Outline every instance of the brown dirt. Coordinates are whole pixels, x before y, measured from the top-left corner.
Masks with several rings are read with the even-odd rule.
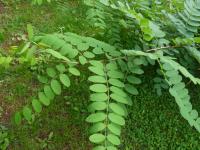
[[[0,105],[3,109],[3,110],[2,114],[0,118],[0,122],[4,124],[9,124],[12,117],[15,112],[27,103],[27,100],[30,96],[36,94],[31,90],[34,89],[39,85],[37,85],[32,81],[29,80],[25,81],[21,81],[24,79],[18,78],[20,79],[15,79],[17,80],[11,83],[8,82],[8,84],[6,81],[2,83],[0,83]],[[9,90],[15,88],[15,85],[19,83],[25,83],[25,86],[26,84],[28,89],[26,95],[20,96],[17,95],[13,95],[12,91]],[[8,97],[15,98],[15,100],[10,101],[9,102]],[[31,84],[31,88],[30,86]]]
[[[0,105],[3,109],[2,116],[0,119],[0,122],[4,124],[6,124],[10,121],[11,115],[12,113],[13,115],[13,109],[14,111],[13,106],[14,105],[9,105],[4,102],[4,95],[0,95]]]
[[[16,107],[18,106],[11,104],[7,104],[4,99],[5,99],[5,96],[4,95],[0,95],[1,96],[0,99],[0,104],[3,110],[2,114],[1,114],[2,116],[0,118],[0,123],[7,125],[9,124],[12,116],[16,110]]]
[[[0,14],[4,12],[4,5],[0,0]]]

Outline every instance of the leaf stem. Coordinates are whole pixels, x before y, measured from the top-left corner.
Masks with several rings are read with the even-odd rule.
[[[108,98],[107,103],[106,114],[106,118],[105,122],[106,126],[105,131],[105,137],[107,137],[108,131],[108,125],[109,121],[108,117],[109,111],[110,97],[110,93],[108,79],[107,71],[106,66],[104,68],[106,80],[107,87],[108,91],[107,92]],[[105,148],[107,148],[107,142],[105,139]]]

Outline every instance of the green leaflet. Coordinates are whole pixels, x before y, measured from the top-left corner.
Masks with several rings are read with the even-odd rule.
[[[87,79],[90,81],[96,83],[106,83],[106,81],[105,77],[99,76],[91,76]]]
[[[110,109],[115,113],[122,116],[125,116],[126,114],[124,110],[121,105],[120,105],[116,103],[110,103],[109,106]]]
[[[56,80],[52,80],[51,83],[51,87],[53,91],[56,95],[60,95],[61,93],[61,86],[60,82],[59,82]]]
[[[43,105],[48,106],[50,105],[50,101],[48,97],[42,92],[39,92],[38,94],[39,100]]]
[[[61,83],[65,86],[68,87],[70,87],[70,83],[71,85],[69,77],[65,74],[61,74],[59,75]]]
[[[93,101],[104,101],[108,100],[108,98],[107,94],[103,93],[95,93],[90,95],[90,100]]]
[[[83,56],[79,56],[79,62],[83,65],[87,63],[87,59]]]
[[[70,60],[66,57],[62,55],[58,52],[51,49],[47,49],[46,51],[43,51],[50,54],[56,58],[61,59],[65,61],[70,62]]]
[[[81,39],[73,37],[68,40],[70,41],[72,45],[76,45],[76,46],[85,44],[83,43],[82,43]],[[66,38],[65,40],[67,40]]]
[[[18,53],[19,55],[23,54],[28,51],[31,44],[31,42],[29,42],[25,44],[22,50]]]
[[[34,108],[35,112],[40,113],[42,110],[42,106],[40,102],[38,100],[34,99],[32,102],[33,110]]]
[[[135,58],[133,61],[134,64],[137,65],[141,65],[145,64],[146,60],[141,58],[142,57],[138,58]]]
[[[128,96],[123,90],[123,89],[117,87],[111,86],[110,89],[113,93],[126,98]]]
[[[20,112],[16,112],[14,118],[15,123],[18,125],[20,125],[22,120],[22,116],[21,116]]]
[[[142,81],[138,78],[134,76],[130,75],[127,77],[128,82],[134,84],[141,84]]]
[[[71,67],[70,69],[69,67],[69,72],[72,74],[76,76],[80,76],[80,72],[77,68]]]
[[[118,70],[118,67],[116,62],[111,62],[106,65],[106,69],[111,70]]]
[[[166,71],[166,75],[169,77],[174,76],[179,73],[177,72],[179,71],[173,70],[169,70],[171,71]]]
[[[187,89],[185,88],[177,91],[176,92],[177,94],[180,99],[183,99],[188,96],[188,92],[189,93]],[[175,90],[177,89],[171,88],[171,90]]]
[[[109,83],[114,86],[121,87],[125,87],[124,83],[119,80],[115,79],[109,79]]]
[[[104,110],[108,107],[107,106],[105,102],[95,102],[91,103],[88,107],[88,109],[91,111],[100,110]]]
[[[104,141],[106,137],[102,134],[94,134],[90,136],[89,139],[91,142],[96,143],[100,143]]]
[[[37,77],[40,82],[45,84],[46,83],[48,82],[48,78],[45,76],[38,75]]]
[[[102,131],[106,128],[106,125],[104,123],[100,122],[95,124],[91,127],[90,126],[89,132],[92,133],[96,133]]]
[[[53,100],[55,96],[55,95],[52,90],[50,86],[46,85],[44,87],[44,92],[47,97],[51,100]]]
[[[114,113],[110,113],[108,116],[109,120],[112,122],[121,126],[124,126],[125,125],[125,121],[124,118]]]
[[[109,142],[110,142],[114,145],[120,145],[120,140],[117,136],[112,134],[108,134],[107,138]]]
[[[133,86],[129,84],[126,84],[125,86],[125,90],[129,93],[133,95],[138,95],[138,90]]]
[[[74,49],[69,50],[68,48],[68,51],[67,56],[70,58],[75,58],[78,54],[78,50]]]
[[[65,72],[66,70],[65,65],[61,64],[57,65],[56,64],[56,69],[61,73]]]
[[[58,48],[62,48],[60,50],[60,54],[64,55],[62,56],[67,56],[69,58],[75,58],[78,54],[79,53],[77,49],[73,48],[73,46],[69,44],[66,44],[63,40],[64,44],[63,45],[61,41],[60,45],[59,43],[58,46],[54,45]]]
[[[93,53],[89,52],[84,52],[83,55],[84,56],[87,58],[94,58],[95,56]]]
[[[190,113],[192,119],[197,119],[198,117],[198,112],[196,110],[192,110]]]
[[[182,80],[182,76],[178,75],[171,77],[169,80],[170,83],[173,84],[177,84],[181,82]]]
[[[128,70],[127,62],[123,60],[119,59],[118,62],[119,65],[122,72],[127,72]]]
[[[139,75],[144,73],[144,71],[138,67],[139,68],[132,68],[130,71],[134,74],[139,74]]]
[[[174,69],[170,64],[166,63],[163,64],[163,69],[166,69],[164,70],[169,71],[174,70]]]
[[[121,56],[121,53],[113,49],[105,49],[104,51],[109,53],[109,55],[113,57],[117,57]]]
[[[127,104],[129,104],[128,100],[124,97],[117,95],[119,94],[114,94],[114,93],[110,95],[111,98],[116,101],[120,103]]]
[[[51,47],[53,51],[54,50],[57,50],[61,48],[66,44],[64,40],[57,37],[56,34],[46,34],[48,35],[44,35],[41,39],[41,43],[44,43],[44,46],[46,44],[51,46],[46,46],[44,47],[49,47],[47,48]]]
[[[130,96],[128,95],[126,98],[128,102],[128,105],[132,106],[132,100]]]
[[[107,88],[104,84],[93,84],[95,85],[91,85],[90,88],[91,91],[99,93],[107,92],[108,89]]]
[[[100,113],[95,113],[88,116],[86,120],[87,122],[94,123],[102,121],[106,119],[106,114],[104,113],[98,112]]]
[[[93,60],[89,61],[92,66],[100,68],[104,68],[104,66],[102,62],[100,61]]]
[[[93,49],[93,53],[96,54],[103,54],[104,53],[102,49],[97,47]]]
[[[54,78],[55,77],[57,73],[55,69],[53,68],[47,68],[47,70],[46,71],[48,76],[52,78]]]
[[[173,89],[177,90],[175,91],[183,90],[181,89],[185,88],[185,83],[181,82],[179,83],[178,83],[172,87],[174,88]]]
[[[108,125],[108,129],[114,134],[120,136],[121,132],[121,126],[117,125],[117,124],[112,123]]]
[[[34,36],[33,26],[31,24],[27,24],[27,28],[28,36],[29,40],[32,40]]]
[[[24,118],[28,121],[31,121],[32,119],[32,111],[29,107],[25,106],[23,109],[23,112],[22,110]]]
[[[98,75],[102,76],[106,75],[104,73],[104,71],[102,68],[98,67],[95,67],[91,66],[93,67],[89,67],[89,70],[94,73]]]
[[[108,71],[108,76],[111,78],[116,78],[114,79],[120,78],[118,79],[123,79],[124,77],[123,73],[118,71],[115,71],[111,70],[113,71]]]
[[[30,60],[32,62],[30,63],[34,65],[36,62],[36,61],[34,57],[35,52],[36,54],[37,47],[35,45],[30,48],[28,50],[26,54],[26,59]]]
[[[77,48],[81,51],[86,51],[89,47],[89,45],[85,43],[82,43],[78,44]]]

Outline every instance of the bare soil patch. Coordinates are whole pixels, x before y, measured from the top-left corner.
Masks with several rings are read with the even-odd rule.
[[[4,6],[3,2],[0,1],[0,14],[4,12],[5,9]]]

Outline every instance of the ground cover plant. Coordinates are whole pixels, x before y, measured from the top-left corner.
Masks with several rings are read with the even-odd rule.
[[[198,34],[200,10],[200,1],[196,0],[176,1],[165,1],[101,0],[95,1],[91,0],[69,1],[42,1],[38,0],[28,1],[1,1],[0,6],[2,12],[1,19],[0,37],[2,50],[0,59],[1,69],[2,120],[1,149],[83,149],[104,150],[127,149],[198,149],[199,143],[200,120],[198,115],[199,99],[198,89],[200,84],[199,71],[200,54],[198,50],[199,40]],[[24,8],[30,8],[27,12]]]

